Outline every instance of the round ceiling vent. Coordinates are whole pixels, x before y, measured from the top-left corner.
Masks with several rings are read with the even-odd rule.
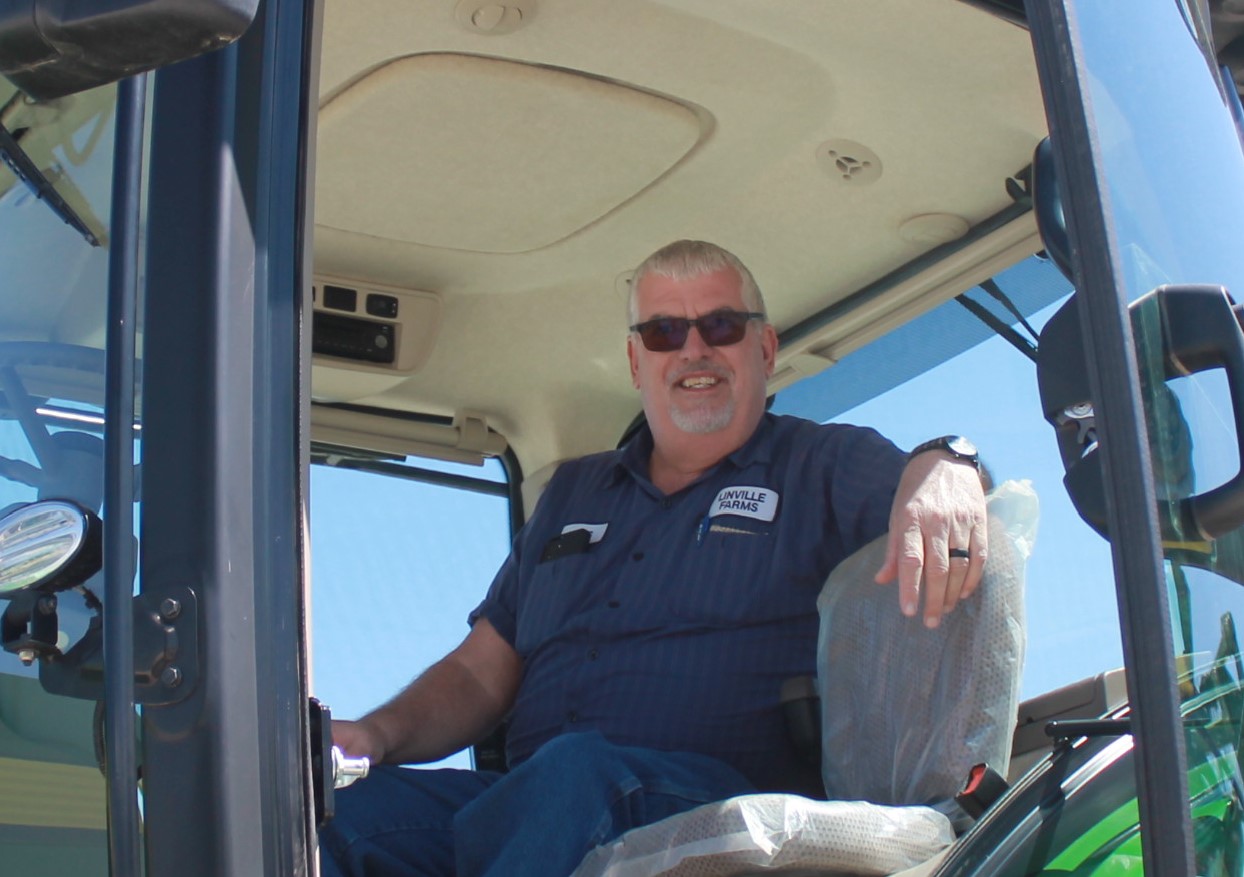
[[[485,0],[460,0],[455,7],[455,20],[465,29],[480,35],[501,35],[511,33],[531,21],[536,14],[536,0],[507,0],[499,3],[489,2]]]
[[[882,164],[879,158],[872,150],[860,143],[845,139],[835,139],[824,142],[817,147],[816,155],[818,164],[827,175],[840,182],[858,185],[872,183],[882,175]]]

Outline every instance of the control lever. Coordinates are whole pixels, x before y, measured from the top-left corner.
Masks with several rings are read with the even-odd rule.
[[[370,769],[370,759],[365,756],[356,758],[347,756],[340,746],[333,745],[331,750],[333,785],[335,789],[346,788],[357,780],[367,776]]]

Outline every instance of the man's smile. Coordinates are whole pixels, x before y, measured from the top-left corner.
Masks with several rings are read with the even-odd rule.
[[[678,382],[677,386],[683,389],[693,390],[708,389],[716,386],[720,382],[717,377],[709,375],[702,375],[687,377]]]
[[[720,388],[726,388],[729,383],[730,376],[728,372],[718,365],[701,360],[693,363],[686,364],[672,375],[671,389],[693,392],[705,392]]]

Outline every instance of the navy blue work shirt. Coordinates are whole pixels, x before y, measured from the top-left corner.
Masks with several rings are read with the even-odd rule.
[[[508,733],[506,754],[512,767],[559,734],[595,729],[617,744],[708,754],[731,764],[761,790],[811,792],[816,779],[794,754],[784,727],[779,695],[784,679],[814,673],[819,622],[815,603],[823,583],[836,563],[884,532],[906,455],[873,430],[767,414],[749,441],[693,484],[667,497],[647,478],[652,436],[646,428],[622,450],[593,455],[560,465],[485,598],[469,619],[487,618],[523,659],[524,670]]]

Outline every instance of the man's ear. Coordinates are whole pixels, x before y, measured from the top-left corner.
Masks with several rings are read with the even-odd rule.
[[[639,388],[638,367],[638,353],[635,345],[634,334],[630,333],[627,339],[627,351],[633,386],[637,389]]]
[[[771,377],[775,369],[778,341],[776,331],[772,324],[765,322],[762,331],[762,347],[765,363],[765,378]]]

